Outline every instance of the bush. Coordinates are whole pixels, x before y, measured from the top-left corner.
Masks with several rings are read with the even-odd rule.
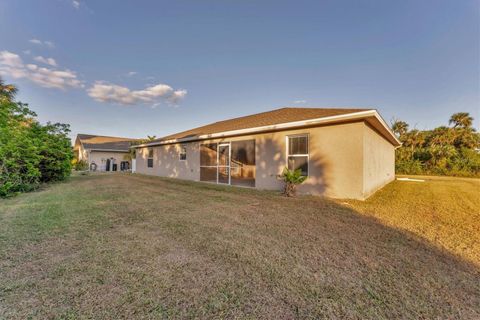
[[[285,196],[290,197],[294,196],[296,193],[296,186],[304,182],[307,178],[306,176],[302,176],[302,173],[300,169],[294,170],[290,170],[286,167],[285,167],[281,175],[281,177],[285,184],[284,187],[284,192],[283,192]]]
[[[401,121],[396,121],[392,126],[403,145],[396,150],[396,172],[402,174],[421,174],[444,175],[470,177],[480,177],[480,134],[472,127],[473,119],[468,113],[461,112],[453,115],[449,121],[452,127],[441,126],[432,130],[421,131],[417,130],[408,130],[408,124]]]
[[[425,172],[424,171],[422,164],[423,163],[418,160],[398,160],[395,165],[396,173],[403,174],[419,175]]]
[[[63,180],[70,174],[73,154],[70,139],[68,138],[69,126],[64,124],[51,124],[41,125],[36,119],[36,114],[30,110],[26,104],[14,101],[12,91],[5,91],[13,86],[5,86],[0,78],[0,198],[20,192],[30,191],[38,187],[40,183]]]
[[[83,160],[79,160],[81,161],[75,161],[74,164],[74,170],[79,171],[83,171],[88,170],[88,165],[87,161]]]

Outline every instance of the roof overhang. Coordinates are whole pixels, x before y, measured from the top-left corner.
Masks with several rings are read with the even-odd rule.
[[[132,146],[129,148],[138,148],[162,145],[181,143],[220,138],[274,131],[279,131],[303,127],[307,127],[319,125],[334,124],[339,122],[367,120],[372,125],[391,143],[396,147],[400,147],[401,143],[383,119],[375,109],[352,113],[298,121],[265,126],[228,131],[183,138],[158,141]]]
[[[128,150],[123,150],[107,149],[101,149],[94,148],[90,149],[86,149],[91,152],[93,151],[96,152],[114,152],[123,153],[127,153],[130,151]]]

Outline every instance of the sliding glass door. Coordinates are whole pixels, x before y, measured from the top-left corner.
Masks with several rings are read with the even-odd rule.
[[[231,142],[231,184],[241,186],[255,187],[255,140],[245,140],[243,141],[237,141]]]
[[[255,140],[246,140],[242,141],[235,141],[227,143],[219,143],[201,144],[200,149],[200,181],[214,182],[222,184],[227,184],[252,187],[255,187]]]

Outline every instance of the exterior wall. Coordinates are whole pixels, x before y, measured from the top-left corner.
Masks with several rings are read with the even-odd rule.
[[[97,166],[97,171],[106,171],[106,159],[109,159],[114,158],[114,163],[118,164],[117,165],[117,171],[120,171],[120,164],[122,161],[126,161],[128,160],[124,160],[124,156],[128,153],[122,152],[117,152],[97,151],[89,151],[88,154],[88,164],[90,169],[90,164],[94,162]],[[105,161],[101,162],[103,158]],[[130,160],[129,163],[131,164]]]
[[[382,187],[395,179],[395,147],[380,135],[373,129],[369,125],[365,125],[364,130],[364,186],[363,188],[364,198],[366,198]]]
[[[349,123],[260,134],[209,140],[182,144],[187,148],[187,160],[183,161],[179,160],[179,153],[181,144],[175,144],[152,147],[154,151],[154,163],[153,168],[147,168],[148,148],[137,149],[137,173],[200,181],[200,143],[237,141],[255,139],[256,143],[256,187],[262,189],[269,189],[280,190],[284,185],[277,177],[286,165],[286,139],[287,135],[304,134],[309,134],[309,177],[305,183],[299,187],[299,192],[338,198],[364,198],[364,135],[366,126],[364,122]]]
[[[85,160],[86,162],[88,159],[88,154],[86,150],[83,147],[77,140],[76,145],[75,143],[74,149],[75,155],[79,161]]]
[[[136,154],[136,172],[144,174],[198,181],[200,180],[200,142],[191,142],[193,143],[181,144],[174,144],[158,146],[153,147],[154,152],[153,159],[153,168],[147,168],[148,148],[138,148]],[[179,157],[180,149],[182,145],[186,146],[187,152],[187,160],[180,160]]]

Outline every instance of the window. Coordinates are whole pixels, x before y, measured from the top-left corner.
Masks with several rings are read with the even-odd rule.
[[[187,159],[187,153],[186,146],[184,145],[182,145],[180,151],[179,159],[182,160],[182,161]]]
[[[149,168],[153,168],[153,156],[154,154],[153,149],[148,149],[148,153],[147,166]]]
[[[298,135],[294,136],[287,136],[287,164],[289,170],[294,170],[301,169],[303,176],[308,176],[309,154],[308,135]]]

